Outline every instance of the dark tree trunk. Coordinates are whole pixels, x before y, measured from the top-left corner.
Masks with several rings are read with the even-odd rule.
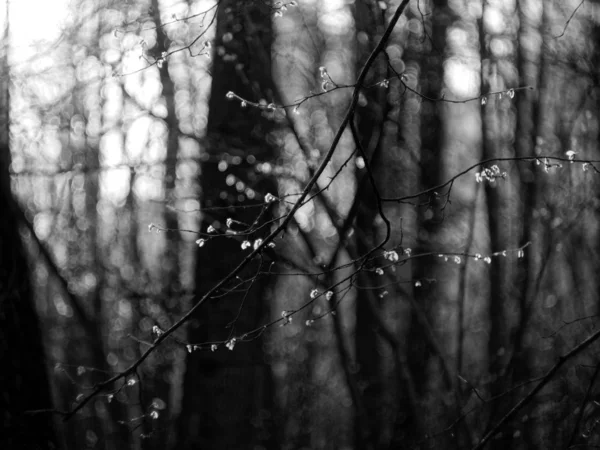
[[[47,373],[39,326],[34,308],[25,252],[18,231],[17,215],[15,209],[16,205],[12,197],[8,170],[10,157],[9,148],[2,146],[0,150],[0,238],[0,368],[0,410],[2,414],[0,429],[0,448],[11,449],[44,449],[56,447],[51,415],[47,413],[32,414],[31,411],[51,408],[51,404]]]
[[[17,205],[12,195],[9,171],[11,159],[8,145],[9,135],[9,93],[8,38],[9,34],[7,25],[1,35],[5,46],[0,63],[0,449],[39,449],[56,448],[56,437],[53,430],[53,419],[49,413],[31,414],[33,410],[48,409],[52,407],[43,347],[33,299],[25,250],[18,231],[18,223]],[[7,2],[5,22],[9,24],[8,17],[9,7]]]
[[[270,66],[271,25],[268,8],[231,1],[226,1],[219,4],[213,68],[211,72],[213,78],[208,123],[208,142],[204,152],[201,178],[203,219],[202,233],[211,225],[217,230],[197,252],[197,300],[242,261],[249,250],[241,250],[242,241],[263,238],[269,228],[241,236],[223,235],[229,230],[246,228],[256,220],[260,207],[247,207],[262,202],[265,191],[260,175],[255,172],[254,162],[270,161],[273,153],[266,141],[266,134],[271,127],[273,112],[252,107],[243,108],[239,100],[226,97],[229,90],[250,102],[273,102]],[[243,284],[228,295],[223,290],[205,305],[190,324],[189,341],[193,343],[221,342],[215,351],[201,350],[189,354],[184,382],[184,395],[179,424],[179,448],[251,448],[255,445],[266,445],[270,437],[270,369],[263,356],[262,338],[237,343],[231,352],[222,342],[258,326],[266,319],[263,282],[259,278],[255,283]],[[239,275],[245,279],[253,278],[259,262]],[[228,217],[240,222],[230,228],[226,224]]]

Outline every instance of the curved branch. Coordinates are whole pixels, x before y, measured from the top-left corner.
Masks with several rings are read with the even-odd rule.
[[[537,385],[524,397],[495,425],[485,435],[478,444],[473,447],[472,450],[478,450],[483,448],[488,442],[492,438],[498,433],[503,425],[511,419],[528,403],[532,400],[535,395],[549,383],[552,378],[567,361],[581,352],[597,340],[600,336],[600,330],[590,336],[565,355],[560,357],[558,362],[545,374]]]
[[[331,160],[335,152],[347,125],[349,124],[353,117],[359,100],[360,89],[370,69],[378,55],[382,52],[394,28],[410,0],[404,0],[397,8],[386,29],[384,34],[364,65],[357,80],[350,105],[326,155],[318,169],[303,190],[299,198],[278,227],[266,237],[260,245],[249,254],[225,277],[214,286],[185,314],[167,330],[159,336],[151,346],[127,369],[103,382],[96,385],[91,393],[86,396],[65,416],[64,421],[69,420],[93,398],[108,386],[134,372],[157,348],[162,342],[170,336],[185,323],[218,291],[237,276],[254,258],[259,256],[276,237],[283,232],[315,185]]]

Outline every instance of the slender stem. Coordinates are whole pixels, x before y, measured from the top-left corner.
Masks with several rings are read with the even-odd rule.
[[[547,372],[536,386],[511,409],[499,422],[490,429],[481,440],[472,450],[477,450],[481,449],[486,445],[488,441],[496,435],[504,424],[515,416],[525,405],[531,401],[536,394],[548,384],[557,371],[571,358],[575,356],[588,347],[600,337],[600,331],[597,331],[586,339],[565,355],[560,357],[558,362]]]
[[[296,202],[277,228],[255,249],[242,260],[239,265],[207,292],[194,306],[166,331],[158,337],[152,345],[127,369],[103,382],[96,385],[91,393],[84,397],[63,420],[68,420],[81,409],[93,398],[108,386],[132,373],[157,349],[160,344],[190,319],[209,298],[237,276],[255,257],[259,256],[269,243],[284,231],[296,212],[300,208],[331,160],[347,126],[353,118],[359,98],[361,88],[370,69],[377,57],[384,48],[394,28],[410,0],[403,0],[396,10],[383,35],[361,70],[354,89],[351,102],[327,153],[319,167],[304,189]]]

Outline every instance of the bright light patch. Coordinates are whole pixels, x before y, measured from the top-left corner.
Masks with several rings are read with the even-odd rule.
[[[43,48],[50,43],[57,40],[72,19],[69,14],[69,0],[19,0],[10,2],[9,11],[11,42],[13,49],[13,57],[18,61],[27,59],[39,52],[39,48]],[[4,14],[4,6],[1,7],[2,11]],[[4,22],[4,15],[1,22]]]
[[[328,0],[322,3],[322,12],[318,20],[318,25],[324,34],[332,35],[335,34],[346,34],[351,28],[353,24],[352,16],[344,0]]]
[[[120,169],[112,169],[101,172],[100,178],[101,196],[111,201],[116,206],[123,206],[129,193],[130,181],[130,171],[127,167]]]
[[[123,163],[122,134],[117,130],[111,130],[103,135],[100,141],[100,157],[101,163],[105,166],[115,166]]]
[[[148,130],[151,124],[151,119],[144,115],[133,122],[127,131],[126,144],[125,144],[127,156],[130,163],[135,163],[141,161],[143,156],[144,148],[147,143]]]
[[[486,31],[491,34],[498,34],[504,31],[505,27],[504,19],[501,11],[496,8],[492,7],[485,8],[484,17],[484,22]]]
[[[478,73],[474,71],[472,67],[465,62],[457,58],[449,58],[444,65],[444,81],[447,87],[457,96],[462,98],[466,98],[478,95],[480,84],[480,78]]]

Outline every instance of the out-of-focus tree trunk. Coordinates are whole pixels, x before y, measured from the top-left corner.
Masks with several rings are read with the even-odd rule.
[[[385,348],[386,344],[377,331],[380,326],[376,321],[382,317],[377,306],[382,292],[360,289],[357,293],[356,318],[356,356],[359,369],[357,374],[366,411],[368,436],[366,438],[376,448],[385,448],[385,444],[390,442],[390,426],[394,421],[394,411],[389,411],[389,404],[394,403],[399,397],[394,389],[387,393],[383,388],[380,352],[373,351],[374,348],[383,348],[389,361],[390,350]],[[388,88],[364,90],[366,102],[357,108],[357,129],[360,141],[373,171],[377,170],[383,153],[383,143],[386,120],[390,107],[387,100]],[[356,253],[361,254],[365,253],[374,240],[382,238],[374,235],[377,217],[380,229],[384,225],[378,216],[377,205],[374,192],[366,170],[358,170],[357,174],[359,181],[357,188],[357,211],[356,226],[361,234],[356,240]],[[357,32],[358,52],[357,56],[358,64],[362,65],[385,30],[385,12],[381,10],[377,1],[355,3],[354,9]],[[374,65],[366,81],[368,86],[386,79],[390,74],[385,61],[382,57]],[[368,273],[362,273],[359,278],[361,285],[367,285],[378,281],[375,276]],[[397,86],[392,82],[391,90],[396,90]],[[392,348],[392,352],[401,350]],[[385,133],[388,140],[390,133]]]
[[[153,50],[162,63],[158,67],[166,111],[165,122],[167,129],[164,181],[165,195],[165,205],[162,210],[165,226],[168,230],[168,243],[163,250],[162,276],[160,286],[160,297],[156,301],[171,314],[178,315],[182,314],[184,303],[181,298],[180,267],[179,263],[181,243],[176,205],[176,187],[179,141],[179,124],[175,104],[175,83],[170,74],[169,58],[161,57],[168,54],[170,41],[165,29],[163,18],[164,12],[158,0],[151,0],[156,28],[156,44]],[[181,360],[176,349],[167,349],[156,358],[154,369],[144,382],[144,390],[152,395],[152,399],[158,399],[168,405],[170,419],[174,419],[174,411],[179,407],[171,404],[172,392],[181,388],[173,375],[176,370],[173,366]],[[166,448],[170,433],[174,424],[169,424],[169,419],[166,413],[157,424],[152,421],[146,421],[147,448],[162,449]],[[135,207],[134,201],[131,208]],[[148,408],[149,404],[142,407]]]
[[[0,448],[42,450],[56,447],[56,438],[53,427],[53,417],[49,412],[33,414],[28,412],[52,408],[46,360],[29,277],[29,270],[25,251],[19,232],[17,206],[11,192],[9,134],[10,112],[9,87],[8,2],[6,3],[5,28],[2,31],[3,54],[0,58],[0,281],[0,368]]]
[[[2,413],[0,429],[0,447],[5,448],[48,449],[55,445],[52,414],[46,413],[28,414],[32,411],[52,408],[48,380],[46,362],[38,321],[34,307],[25,252],[18,230],[17,213],[10,189],[9,164],[9,148],[2,144],[0,148],[0,208],[3,212],[0,217],[0,366],[0,409]]]
[[[449,191],[447,187],[421,200],[430,204],[423,214],[423,229],[418,234],[426,249],[440,255],[429,260],[420,267],[420,275],[429,281],[423,283],[417,294],[431,324],[432,340],[441,344],[437,349],[427,342],[425,358],[420,357],[425,374],[420,385],[424,395],[422,403],[425,429],[432,434],[447,427],[448,417],[458,417],[462,408],[475,396],[459,382],[458,373],[475,383],[483,376],[487,358],[487,350],[483,344],[486,338],[486,267],[481,261],[475,262],[463,257],[444,253],[472,253],[476,250],[484,254],[487,249],[483,196],[473,177],[465,176],[455,180]],[[452,101],[477,97],[479,93],[479,75],[476,19],[478,14],[464,5],[434,2],[432,13],[433,57],[426,63],[426,71],[433,84],[424,88],[436,101],[437,120],[428,119],[423,130],[423,184],[429,186],[436,185],[438,181],[447,181],[462,169],[481,160],[480,104],[476,102],[456,103]],[[474,428],[485,425],[473,423],[481,419],[478,415],[458,424],[452,434],[430,440],[437,446],[446,446],[449,438],[457,448],[470,445]],[[433,112],[426,106],[431,118]]]
[[[422,418],[417,412],[419,408],[419,397],[408,357],[411,327],[429,326],[423,322],[424,316],[413,297],[413,272],[412,261],[397,267],[387,267],[383,277],[373,273],[364,273],[362,285],[385,285],[385,288],[359,291],[358,308],[366,312],[357,314],[357,347],[361,379],[365,386],[365,400],[374,444],[379,448],[389,448],[420,440],[425,433],[419,425]],[[363,146],[370,160],[379,195],[390,198],[411,194],[419,190],[421,144],[419,134],[421,101],[417,95],[407,92],[398,76],[413,89],[419,90],[420,66],[418,56],[430,43],[418,39],[403,26],[398,26],[388,42],[390,68],[382,58],[383,70],[374,70],[369,85],[389,79],[389,88],[386,82],[380,87],[366,91],[367,101],[365,107],[359,110],[359,129],[364,133]],[[391,226],[391,236],[384,249],[396,252],[400,259],[405,258],[415,250],[417,231],[417,210],[412,204],[384,203],[384,213]],[[360,203],[357,235],[359,254],[363,254],[386,237],[387,225],[380,215],[376,198],[370,180],[359,186]],[[362,27],[358,34],[363,40],[367,29],[371,29],[384,12],[372,1],[370,11],[361,11],[365,6],[357,7],[357,23]],[[389,260],[382,258],[378,261],[383,267],[391,265]],[[407,11],[407,20],[411,19],[412,13]],[[371,24],[366,22],[370,16]]]
[[[489,315],[490,321],[489,357],[490,395],[498,395],[510,387],[510,378],[505,377],[511,356],[512,337],[518,324],[520,309],[517,277],[520,261],[513,251],[505,257],[493,258],[489,269],[490,283]],[[500,51],[516,39],[517,24],[514,7],[498,5],[484,2],[479,31],[481,58],[481,94],[504,91],[519,85],[514,63],[514,54]],[[518,248],[520,241],[523,222],[520,214],[521,206],[517,200],[521,185],[517,166],[509,163],[496,162],[486,166],[497,165],[500,171],[506,173],[506,177],[485,182],[491,252],[497,252]],[[482,107],[483,159],[514,157],[516,152],[513,147],[515,128],[515,95],[522,95],[518,90],[505,95],[484,97],[486,102]],[[511,446],[512,435],[506,432],[501,439],[494,440],[490,445],[500,448]],[[507,26],[502,28],[494,27],[484,17],[500,17]],[[505,412],[492,410],[491,420],[495,420]]]
[[[317,183],[323,192],[298,211],[282,239],[277,241],[280,253],[295,265],[278,264],[281,274],[272,292],[272,318],[281,317],[282,311],[296,310],[310,303],[285,326],[270,332],[270,356],[273,360],[275,395],[282,448],[346,448],[355,445],[355,436],[364,438],[366,421],[355,376],[356,362],[354,343],[355,305],[354,294],[345,283],[333,289],[329,302],[322,296],[311,302],[311,290],[316,289],[321,292],[350,274],[351,266],[330,272],[326,269],[351,262],[345,247],[338,251],[339,231],[346,218],[355,194],[354,158],[350,158],[354,145],[348,128],[340,141],[331,162]],[[355,78],[355,56],[352,42],[355,37],[354,23],[349,6],[322,2],[306,7],[299,1],[299,6],[286,12],[284,20],[276,21],[276,37],[274,47],[274,76],[283,104],[290,105],[312,92],[319,92],[323,95],[303,103],[298,109],[288,107],[289,126],[278,129],[277,140],[281,144],[279,159],[285,173],[294,174],[279,180],[278,193],[281,199],[301,191],[328,150],[350,99],[347,90],[328,92],[334,84],[351,84]],[[323,271],[323,276],[293,276],[292,273],[317,273]],[[287,208],[282,201],[279,211],[284,214]]]
[[[225,276],[246,256],[248,250],[241,250],[242,240],[263,238],[266,230],[242,236],[223,235],[228,231],[227,218],[238,221],[230,228],[239,230],[247,227],[255,221],[260,208],[247,206],[262,203],[267,188],[262,175],[255,170],[257,162],[272,160],[273,152],[265,137],[272,126],[273,112],[252,107],[243,107],[238,100],[231,100],[225,95],[230,91],[251,102],[274,102],[270,71],[271,15],[266,5],[254,5],[229,0],[220,2],[218,9],[211,94],[206,146],[203,150],[201,180],[202,232],[206,233],[210,225],[216,230],[197,251],[197,299]],[[272,419],[270,370],[264,359],[261,337],[247,342],[237,342],[230,352],[222,343],[216,351],[200,350],[188,355],[185,375],[183,403],[179,421],[179,448],[252,448],[256,445],[269,445],[272,435],[270,424]],[[228,295],[224,289],[196,314],[190,325],[188,339],[193,343],[223,341],[256,327],[267,319],[263,279],[257,279],[251,283],[245,283]],[[255,276],[259,264],[253,264],[239,276],[248,280]]]

